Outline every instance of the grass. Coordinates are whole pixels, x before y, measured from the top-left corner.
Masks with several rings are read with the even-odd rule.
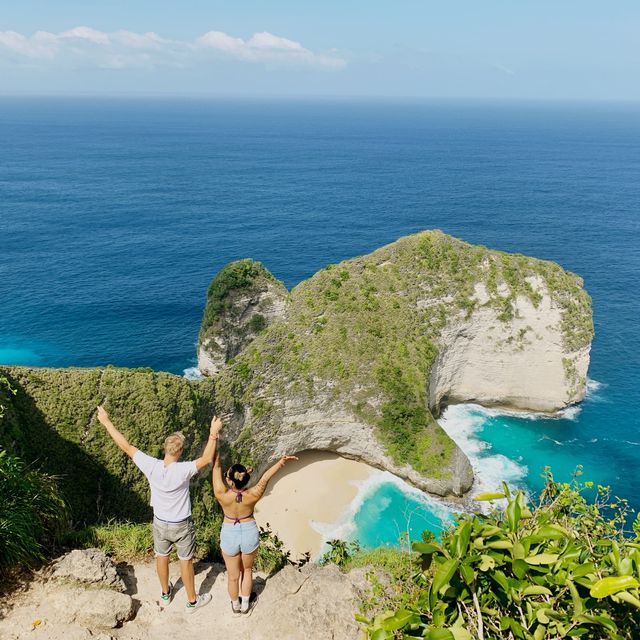
[[[17,566],[29,566],[35,561],[43,559],[50,545],[56,542],[67,523],[67,510],[58,488],[56,478],[30,468],[20,458],[0,449],[0,503],[2,507],[0,511],[0,575]]]

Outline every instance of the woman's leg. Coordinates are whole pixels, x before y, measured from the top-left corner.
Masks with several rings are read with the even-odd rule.
[[[239,583],[242,571],[242,557],[240,553],[234,556],[230,556],[223,552],[222,552],[228,575],[228,592],[231,600],[235,602],[239,597]]]
[[[253,578],[252,574],[253,566],[258,550],[258,549],[249,554],[242,554],[241,557],[242,571],[241,588],[240,592],[243,597],[250,597],[252,590]]]

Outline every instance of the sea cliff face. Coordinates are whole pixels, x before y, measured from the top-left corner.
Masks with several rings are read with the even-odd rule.
[[[440,495],[461,494],[469,489],[474,478],[468,460],[434,420],[445,403],[471,401],[487,405],[550,412],[556,411],[584,397],[592,331],[590,300],[579,278],[553,263],[473,246],[438,232],[425,232],[401,239],[368,255],[328,267],[293,289],[280,315],[219,372],[216,382],[217,401],[227,409],[238,445],[262,467],[280,455],[308,449],[329,450],[391,471],[423,489]]]

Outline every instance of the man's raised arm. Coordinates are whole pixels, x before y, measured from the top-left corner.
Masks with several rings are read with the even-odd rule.
[[[222,421],[218,416],[214,416],[211,422],[209,438],[205,449],[200,457],[196,461],[196,467],[198,471],[213,462],[215,455],[220,431],[223,425]]]
[[[101,404],[97,409],[97,413],[98,419],[103,426],[104,426],[111,437],[121,450],[127,454],[132,459],[137,450],[137,448],[130,444],[124,436],[116,428],[111,421],[108,414]]]

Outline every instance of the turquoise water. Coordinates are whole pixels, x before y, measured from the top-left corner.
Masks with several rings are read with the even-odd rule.
[[[591,362],[592,396],[578,410],[557,420],[498,415],[471,406],[450,408],[442,422],[473,459],[480,485],[504,479],[537,490],[543,466],[551,465],[558,477],[566,478],[580,462],[587,478],[609,485],[640,508],[640,356],[640,106],[619,104],[425,103],[334,101],[315,102],[0,98],[0,362],[49,366],[146,366],[179,374],[195,364],[196,343],[208,282],[227,261],[244,257],[259,259],[290,288],[329,263],[366,253],[405,234],[434,227],[474,243],[554,260],[582,276],[593,301],[596,330]],[[409,512],[413,529],[440,526],[436,508],[397,484],[371,490],[355,513],[356,533],[366,544],[395,543]]]
[[[381,478],[378,486],[365,493],[362,503],[353,516],[354,529],[351,533],[352,539],[357,539],[364,548],[371,548],[400,544],[422,539],[422,533],[425,529],[431,531],[438,537],[444,528],[454,520],[452,510],[432,499],[426,498],[402,484]]]

